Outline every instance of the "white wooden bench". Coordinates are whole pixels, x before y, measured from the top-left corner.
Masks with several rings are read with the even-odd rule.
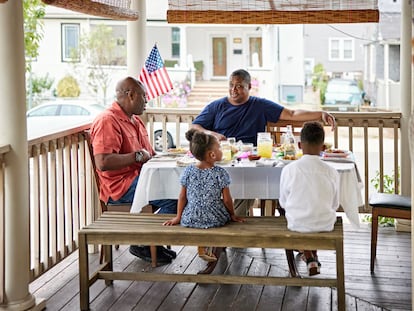
[[[108,285],[114,280],[154,281],[231,284],[248,284],[327,287],[336,287],[338,298],[338,310],[345,310],[344,261],[342,220],[339,216],[333,232],[311,233],[300,233],[289,231],[284,217],[247,217],[244,223],[230,223],[222,227],[205,230],[175,226],[162,226],[163,222],[171,217],[171,215],[133,214],[106,212],[97,220],[79,231],[79,267],[80,289],[80,310],[89,310],[89,287],[99,279],[104,279]],[[262,276],[231,275],[191,274],[158,273],[154,272],[133,272],[113,271],[112,258],[112,245],[127,245],[141,244],[146,245],[175,245],[194,246],[203,245],[207,246],[249,248],[315,249],[336,250],[336,278],[308,277],[307,278]],[[98,270],[89,276],[88,244],[102,244],[105,249],[105,260]]]

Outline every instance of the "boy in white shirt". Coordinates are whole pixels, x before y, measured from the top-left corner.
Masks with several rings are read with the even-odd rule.
[[[298,146],[303,150],[303,155],[299,160],[295,161],[283,168],[281,175],[280,188],[280,204],[284,208],[289,230],[301,232],[311,232],[332,231],[336,220],[336,211],[339,206],[339,175],[335,169],[320,159],[320,152],[324,150],[324,142],[325,134],[322,125],[318,122],[308,122],[304,124],[301,133],[301,140]],[[320,273],[320,263],[319,263],[316,250],[305,250],[302,258],[306,261],[308,271],[310,276]]]

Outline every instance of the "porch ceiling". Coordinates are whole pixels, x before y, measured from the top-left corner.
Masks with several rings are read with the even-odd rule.
[[[377,0],[282,0],[173,0],[169,0],[169,8],[167,12],[167,21],[170,23],[182,23],[245,24],[315,24],[338,23],[354,23],[379,22],[379,13]]]

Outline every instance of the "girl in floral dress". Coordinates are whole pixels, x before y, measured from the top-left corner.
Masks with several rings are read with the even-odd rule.
[[[174,225],[179,223],[183,226],[204,229],[222,226],[230,221],[241,222],[245,220],[234,215],[233,201],[230,193],[229,186],[231,181],[230,177],[225,169],[214,164],[222,159],[222,153],[219,142],[214,136],[192,129],[186,133],[186,137],[190,142],[190,151],[199,163],[186,167],[181,175],[180,182],[182,186],[179,196],[177,208],[177,215],[173,218],[165,222],[164,225]],[[217,259],[213,253],[211,247],[198,247],[198,251],[199,257],[207,261],[216,261]]]

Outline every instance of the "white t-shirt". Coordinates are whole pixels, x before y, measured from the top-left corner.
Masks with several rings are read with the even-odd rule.
[[[332,231],[336,220],[336,211],[339,206],[339,174],[335,169],[322,161],[319,156],[313,155],[303,155],[300,159],[291,163],[284,167],[281,174],[280,187],[280,196],[279,200],[281,205],[285,210],[289,230],[301,232],[309,232]]]

